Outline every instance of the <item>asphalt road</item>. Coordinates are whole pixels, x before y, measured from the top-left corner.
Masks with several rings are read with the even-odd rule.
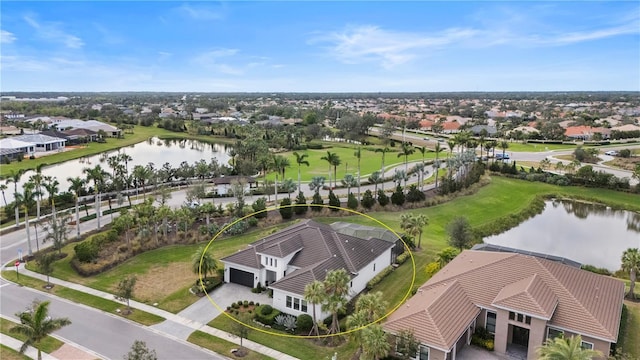
[[[0,278],[1,297],[0,312],[13,320],[17,320],[15,313],[22,311],[35,299],[52,301],[49,308],[51,317],[67,317],[71,319],[72,324],[54,333],[67,340],[79,344],[97,353],[105,358],[114,359],[122,359],[129,351],[135,339],[146,342],[148,348],[155,350],[159,359],[227,359],[219,355],[189,343],[169,337],[167,335],[137,324],[86,306],[80,305],[28,288],[19,286]]]

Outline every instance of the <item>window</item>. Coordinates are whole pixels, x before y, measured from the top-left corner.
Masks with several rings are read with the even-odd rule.
[[[274,266],[278,267],[277,266],[277,259],[274,259]]]
[[[286,307],[288,308],[292,308],[292,297],[290,296],[286,296]]]
[[[300,299],[296,298],[294,298],[293,307],[294,310],[299,310],[300,308]]]
[[[509,312],[509,320],[515,320],[515,313],[513,312]]]
[[[268,265],[273,266],[273,258],[269,258],[270,264]]]
[[[531,324],[531,318],[530,316],[526,316],[525,321],[526,324]]]
[[[424,346],[420,346],[420,349],[419,360],[429,360],[429,348]]]
[[[376,271],[376,265],[374,262],[373,267],[373,271]]]
[[[523,322],[524,320],[524,316],[521,314],[517,314],[517,321],[519,322]]]
[[[584,349],[593,350],[593,344],[588,342],[582,341],[581,343],[581,347]]]
[[[495,333],[496,321],[496,313],[488,311],[487,310],[486,330],[491,333],[493,334]]]
[[[561,330],[560,330],[549,327],[548,330],[547,335],[547,339],[553,339],[559,336],[561,336],[565,333]]]
[[[303,300],[301,302],[301,311],[303,312],[307,312],[307,301]]]

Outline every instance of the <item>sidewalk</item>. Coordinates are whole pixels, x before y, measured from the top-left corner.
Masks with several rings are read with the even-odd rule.
[[[0,343],[18,352],[19,352],[23,342],[12,337],[0,333]],[[24,353],[24,355],[32,359],[37,359],[37,349],[33,348],[30,345]],[[42,352],[42,360],[57,360],[58,358],[46,353]]]
[[[239,345],[240,341],[238,337],[218,329],[212,328],[205,324],[192,320],[186,318],[152,306],[132,300],[130,302],[131,307],[137,309],[162,317],[169,321],[191,329],[192,331],[199,330],[214,336],[231,342]],[[112,294],[60,279],[50,277],[51,283],[63,286],[109,300],[114,301],[114,295]],[[243,346],[249,349],[279,360],[296,360],[296,358],[283,353],[260,344],[244,339]],[[41,280],[46,281],[46,276],[26,269],[22,263],[19,270],[21,273]],[[171,337],[175,336],[155,327],[154,330]],[[226,356],[226,354],[221,355]]]

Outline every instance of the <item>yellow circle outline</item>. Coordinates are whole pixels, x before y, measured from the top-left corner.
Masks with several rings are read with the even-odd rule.
[[[416,267],[414,257],[409,247],[399,234],[384,223],[366,214],[351,209],[329,205],[321,204],[290,204],[290,205],[271,207],[246,215],[228,224],[220,230],[213,237],[205,247],[201,257],[198,272],[199,279],[201,288],[211,303],[223,314],[232,320],[249,328],[266,334],[290,338],[301,338],[305,339],[314,338],[326,338],[344,335],[364,329],[383,320],[389,316],[401,306],[411,294],[415,282],[416,272]],[[377,223],[392,232],[403,244],[405,248],[409,253],[413,269],[411,282],[407,292],[398,304],[383,316],[376,320],[368,324],[352,329],[333,334],[315,335],[305,335],[285,334],[277,333],[242,322],[226,312],[226,310],[221,308],[209,295],[206,291],[203,281],[202,272],[202,261],[210,245],[227,229],[239,222],[260,213],[292,207],[319,207],[342,210],[355,214],[360,215]]]

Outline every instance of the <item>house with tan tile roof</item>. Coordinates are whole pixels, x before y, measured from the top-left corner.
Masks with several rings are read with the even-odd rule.
[[[250,244],[247,248],[221,259],[224,264],[224,282],[235,283],[255,288],[259,284],[273,290],[273,307],[281,311],[297,316],[304,313],[313,314],[312,306],[316,306],[316,312],[321,317],[330,316],[328,312],[322,312],[319,305],[308,304],[304,299],[304,287],[315,280],[323,281],[328,271],[344,268],[351,277],[349,299],[361,292],[369,281],[392,263],[393,255],[392,250],[396,247],[397,239],[393,241],[371,237],[359,237],[348,235],[345,231],[311,220],[305,220]]]
[[[566,336],[581,335],[584,347],[601,351],[605,356],[609,354],[612,344],[617,342],[624,295],[624,283],[614,278],[596,274],[552,260],[518,253],[465,250],[419,288],[416,294],[386,319],[383,328],[391,334],[412,329],[421,346],[418,359],[446,359],[455,360],[457,352],[470,342],[472,334],[481,327],[493,334],[496,353],[519,352],[525,354],[527,359],[536,359],[536,349],[548,339],[562,334]]]

